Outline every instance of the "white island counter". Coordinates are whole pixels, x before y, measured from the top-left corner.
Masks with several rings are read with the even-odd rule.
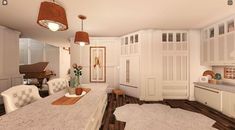
[[[55,94],[42,99],[26,106],[10,113],[0,117],[0,130],[98,130],[101,124],[102,120],[103,114],[105,110],[107,102],[107,95],[106,90],[108,86],[107,84],[87,84],[82,86],[87,88],[91,88],[91,91],[88,93],[81,99],[73,105],[52,105],[51,103],[64,95],[67,91],[62,91]]]

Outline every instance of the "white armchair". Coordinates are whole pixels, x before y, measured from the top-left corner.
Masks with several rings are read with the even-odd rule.
[[[31,103],[37,101],[35,100],[41,99],[39,92],[37,87],[33,85],[17,85],[19,86],[15,86],[1,93],[1,94],[3,97],[4,104],[6,113],[9,113],[15,110],[25,106]]]
[[[49,94],[51,95],[62,90],[67,88],[68,87],[69,87],[68,81],[66,79],[62,78],[56,78],[58,79],[53,79],[47,82],[49,89]]]

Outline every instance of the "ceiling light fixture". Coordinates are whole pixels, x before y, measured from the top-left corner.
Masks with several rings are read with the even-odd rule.
[[[6,0],[2,0],[2,5],[8,5],[8,1]]]
[[[228,0],[227,4],[229,5],[233,5],[233,0]]]
[[[89,34],[88,33],[83,31],[83,20],[87,19],[85,18],[87,17],[83,15],[79,15],[78,18],[81,19],[81,31],[76,32],[74,43],[77,44],[81,45],[79,46],[89,45],[90,43],[89,38]]]
[[[54,0],[51,2],[45,1],[41,3],[41,5],[39,11],[37,22],[40,26],[50,29],[52,31],[63,31],[68,29],[68,25],[67,20],[65,9],[61,6],[54,1],[56,0]]]

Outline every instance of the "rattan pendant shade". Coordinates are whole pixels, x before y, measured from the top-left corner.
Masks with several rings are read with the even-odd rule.
[[[87,19],[86,18],[85,16],[81,15],[77,16],[80,17],[78,18],[82,20],[81,29],[81,31],[76,32],[74,42],[76,44],[78,44],[82,46],[91,44],[90,43],[89,38],[89,34],[88,33],[83,31],[83,20]]]
[[[46,2],[42,2],[40,8],[38,16],[37,22],[39,25],[49,29],[53,31],[63,31],[68,29],[68,25],[67,20],[65,9],[61,6],[54,2],[50,2],[44,1]]]

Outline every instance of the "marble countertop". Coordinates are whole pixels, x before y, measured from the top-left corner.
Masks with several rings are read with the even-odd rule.
[[[206,83],[194,82],[195,85],[197,85],[209,88],[218,90],[223,91],[234,93],[235,93],[235,85],[227,84],[212,84]]]
[[[88,124],[91,119],[97,108],[99,103],[102,99],[106,93],[106,90],[108,86],[107,84],[87,84],[82,86],[89,88],[92,90],[80,100],[73,105],[52,105],[51,103],[64,95],[67,92],[64,90],[59,92],[55,94],[42,99],[35,102],[8,114],[4,115],[0,117],[0,130],[85,130]]]

